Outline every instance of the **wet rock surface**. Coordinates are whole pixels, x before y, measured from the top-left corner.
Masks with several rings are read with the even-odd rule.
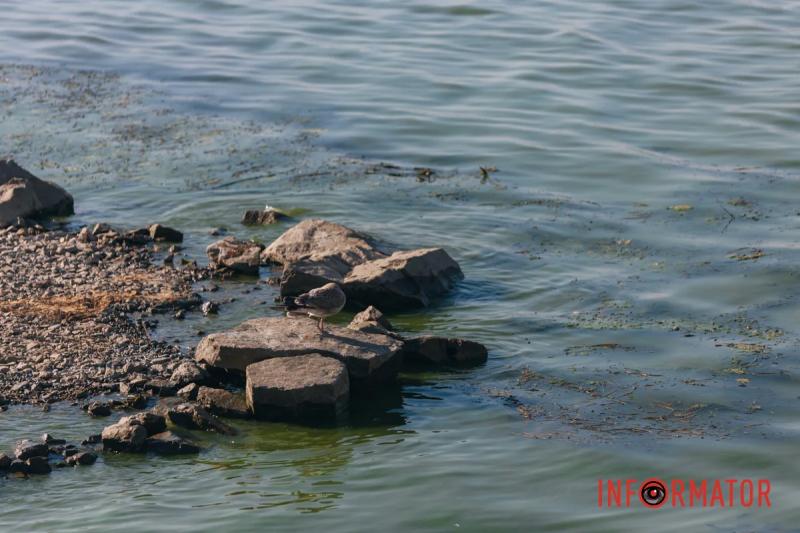
[[[268,225],[275,224],[290,218],[288,215],[274,209],[267,209],[263,210],[247,210],[242,219],[242,224],[247,225]]]
[[[248,366],[246,373],[246,393],[248,406],[257,418],[280,420],[328,418],[334,418],[346,403],[349,396],[349,382],[347,368],[341,361],[317,354],[292,357],[282,357],[270,359]]]
[[[399,366],[399,354],[403,344],[399,341],[383,335],[370,334],[330,325],[323,334],[318,330],[315,321],[310,319],[281,317],[277,318],[264,318],[249,320],[234,329],[206,336],[198,345],[195,356],[198,361],[229,370],[244,372],[249,365],[269,358],[297,356],[315,353],[338,359],[346,364],[351,380],[359,381],[377,381],[394,377]]]
[[[209,412],[201,406],[191,403],[183,403],[171,402],[162,400],[156,408],[156,412],[164,416],[174,425],[188,429],[211,431],[227,435],[234,435],[237,433],[236,429],[223,422]]]
[[[40,179],[10,160],[0,160],[0,227],[7,226],[16,222],[18,218],[32,218],[53,215],[70,215],[74,213],[74,202],[72,196],[59,186]]]
[[[198,390],[196,396],[196,401],[211,413],[218,416],[234,418],[248,418],[250,414],[244,395],[226,390],[201,386]]]

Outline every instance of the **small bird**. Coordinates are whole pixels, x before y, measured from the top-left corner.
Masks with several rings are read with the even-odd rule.
[[[292,316],[300,312],[312,317],[319,318],[318,329],[324,333],[324,319],[340,312],[346,303],[346,295],[336,283],[331,282],[321,287],[316,288],[293,299],[294,309],[287,311],[287,316]]]

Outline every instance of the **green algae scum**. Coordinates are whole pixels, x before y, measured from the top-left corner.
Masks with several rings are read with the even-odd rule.
[[[14,473],[0,460],[0,531],[477,531],[796,531],[800,516],[800,469],[796,460],[800,397],[800,227],[797,6],[790,2],[685,3],[645,1],[324,2],[34,0],[3,5],[0,29],[0,154],[73,195],[75,214],[13,226],[0,238],[0,384],[29,383],[1,393],[0,452],[13,456],[18,441],[48,434],[66,465],[46,474]],[[291,227],[311,218],[342,225],[380,242],[337,274],[344,281],[363,262],[384,261],[393,252],[442,247],[462,271],[423,305],[380,310],[403,339],[436,338],[447,364],[391,365],[392,379],[350,384],[354,368],[335,339],[362,308],[346,308],[325,320],[326,337],[302,345],[344,362],[315,379],[330,379],[314,402],[349,400],[345,413],[323,423],[247,418],[248,406],[223,395],[228,415],[217,419],[183,414],[215,431],[178,428],[179,408],[161,404],[171,432],[198,445],[199,453],[161,455],[151,450],[174,450],[178,441],[162,437],[146,454],[104,451],[102,443],[79,443],[172,394],[170,376],[210,336],[228,336],[245,322],[286,320],[284,266],[258,260],[247,272],[212,274],[206,247],[228,236],[247,243],[256,258]],[[90,391],[43,404],[49,390],[30,386],[75,376],[77,361],[43,373],[36,364],[57,366],[63,350],[49,343],[60,330],[88,352],[112,349],[125,373],[113,379],[131,390]],[[101,283],[148,290],[165,300],[79,298],[64,312],[57,291],[113,259],[91,233],[99,222],[114,226],[109,238],[130,259]],[[52,237],[53,261],[78,257],[71,242],[94,243],[85,267],[50,292],[32,273],[47,263],[39,254],[27,278],[14,242],[35,244]],[[96,302],[126,315],[80,330],[70,309],[87,310]],[[462,366],[447,339],[477,341],[489,349],[485,361]],[[147,233],[124,233],[156,223],[182,231],[183,243],[151,242]],[[361,361],[389,361],[402,341],[384,336]],[[246,373],[227,372],[223,384],[235,395],[246,389]],[[84,373],[101,381],[121,370],[98,364]],[[66,466],[70,445],[97,453]],[[342,333],[362,349],[377,332]],[[169,270],[178,288],[165,294],[159,280]],[[297,336],[320,334],[314,322]],[[22,303],[50,314],[23,313]]]

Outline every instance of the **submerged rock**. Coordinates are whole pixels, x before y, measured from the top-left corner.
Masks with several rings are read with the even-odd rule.
[[[246,385],[247,405],[256,417],[267,419],[323,418],[333,418],[346,403],[349,396],[349,382],[347,369],[343,363],[335,359],[317,354],[310,354],[301,356],[272,358],[248,366],[246,372]]]
[[[192,454],[199,453],[200,447],[190,441],[179,436],[170,431],[165,431],[149,437],[146,441],[146,447],[147,451],[163,455],[188,454]]]
[[[242,224],[247,225],[269,225],[274,224],[289,218],[289,216],[281,212],[274,209],[267,209],[265,210],[247,210],[242,219]]]
[[[199,343],[195,355],[197,360],[225,369],[243,372],[249,365],[269,358],[297,356],[316,353],[342,361],[347,367],[351,380],[358,381],[373,381],[395,377],[399,365],[399,356],[402,345],[400,341],[383,335],[369,334],[349,329],[329,325],[323,334],[317,329],[315,320],[304,318],[282,318],[260,318],[247,321],[234,329],[209,335]]]
[[[203,386],[199,388],[196,398],[197,402],[204,407],[211,413],[219,416],[235,418],[248,418],[250,414],[244,395],[234,393],[224,389],[218,389]]]
[[[209,245],[206,250],[212,268],[230,270],[236,272],[248,274],[257,274],[261,262],[260,256],[263,246],[251,241],[244,241],[238,240],[234,237],[228,236]]]
[[[68,466],[87,465],[91,465],[95,463],[97,459],[97,454],[93,452],[89,451],[82,451],[75,453],[68,456],[65,461]]]
[[[190,429],[198,429],[208,431],[213,431],[221,434],[230,435],[234,435],[238,432],[230,426],[219,420],[208,412],[204,407],[190,403],[184,403],[172,404],[165,402],[161,402],[157,407],[158,411],[171,421],[174,425]]]
[[[51,473],[52,469],[46,457],[36,456],[30,458],[25,461],[27,468],[27,474],[36,474],[38,475]]]
[[[32,218],[44,216],[66,216],[74,213],[74,201],[72,196],[59,186],[40,179],[21,167],[11,160],[0,160],[0,227],[7,226],[15,223],[18,217],[27,218]]]
[[[461,339],[437,337],[433,336],[424,336],[406,340],[403,350],[403,361],[411,363],[464,365],[481,364],[487,360],[488,352],[485,346],[477,342]]]

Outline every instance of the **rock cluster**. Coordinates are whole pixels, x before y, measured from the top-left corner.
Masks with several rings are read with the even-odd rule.
[[[486,361],[487,351],[483,345],[472,341],[430,336],[402,339],[379,310],[371,307],[356,316],[347,328],[331,326],[323,333],[316,329],[315,321],[304,318],[275,317],[250,320],[233,329],[208,335],[198,345],[194,356],[198,362],[231,372],[245,373],[246,413],[242,412],[241,399],[227,391],[202,388],[196,394],[199,401],[223,416],[244,416],[251,414],[259,418],[282,420],[302,420],[318,418],[335,418],[349,402],[351,386],[372,386],[395,378],[404,361],[410,365],[435,365],[454,366],[479,364]]]
[[[283,266],[281,281],[281,294],[293,296],[330,282],[337,282],[347,294],[349,307],[362,309],[370,305],[380,305],[385,311],[428,306],[433,299],[450,291],[456,282],[464,277],[458,264],[442,248],[428,248],[390,253],[380,248],[372,238],[341,225],[324,220],[307,219],[292,227],[261,252],[261,261],[266,264],[278,264]]]
[[[38,475],[50,473],[53,467],[88,465],[94,464],[97,458],[97,454],[91,448],[79,447],[73,444],[68,444],[62,439],[56,439],[47,433],[42,436],[41,441],[24,440],[17,442],[12,456],[0,452],[0,474],[5,473],[18,476]]]

